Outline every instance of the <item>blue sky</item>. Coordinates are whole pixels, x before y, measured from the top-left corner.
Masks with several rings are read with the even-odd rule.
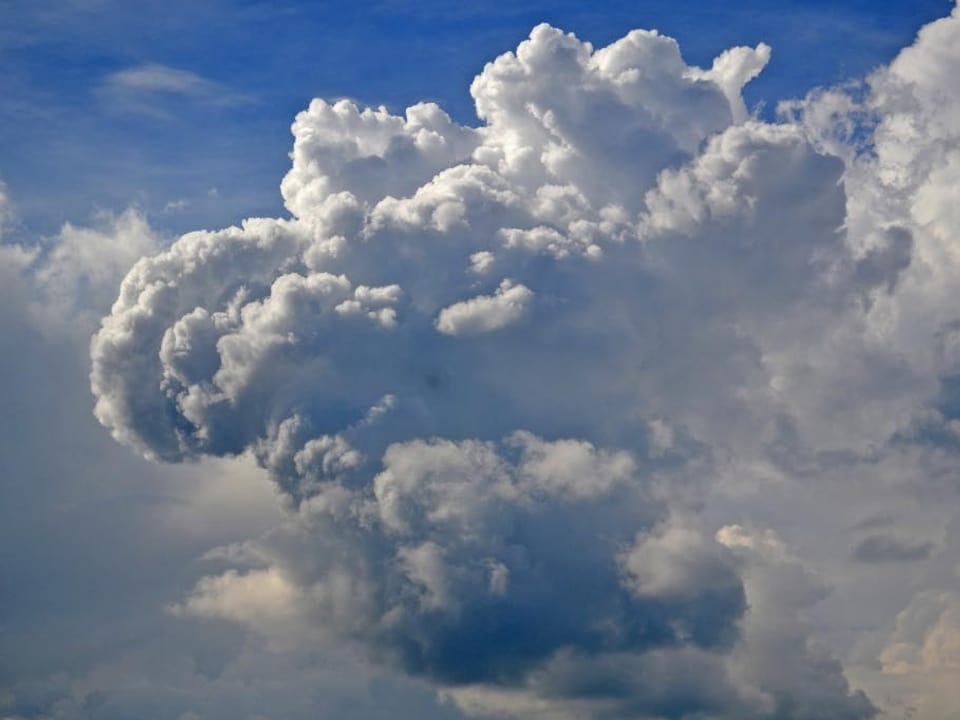
[[[132,204],[145,210],[156,226],[171,232],[232,223],[248,215],[275,215],[283,210],[275,185],[286,170],[290,119],[314,97],[347,97],[397,111],[420,100],[438,101],[458,122],[475,123],[468,82],[499,52],[515,46],[537,22],[547,21],[601,47],[622,35],[626,28],[654,28],[679,40],[687,62],[705,66],[724,48],[763,41],[774,47],[772,63],[746,91],[747,104],[769,115],[778,100],[805,94],[810,88],[862,77],[909,42],[919,27],[950,10],[948,0],[738,2],[644,0],[609,2],[446,3],[442,2],[226,2],[87,0],[22,2],[7,0],[0,35],[0,57],[3,63],[0,150],[3,174],[24,224],[33,232],[52,233],[64,220],[82,221],[98,210],[118,211]],[[112,74],[149,64],[196,75],[195,85],[154,91],[124,86],[109,88]]]

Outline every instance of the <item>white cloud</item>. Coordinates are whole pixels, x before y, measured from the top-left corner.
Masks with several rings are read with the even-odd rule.
[[[173,100],[187,100],[219,106],[234,106],[251,102],[249,98],[216,82],[190,71],[156,63],[145,63],[112,72],[105,76],[97,88],[97,92],[110,108],[127,112],[134,112],[163,116],[163,103]]]
[[[132,90],[154,92],[167,92],[185,94],[201,94],[209,87],[210,83],[194,73],[154,63],[150,63],[118,71],[110,75],[107,80],[108,84],[114,87]]]
[[[675,522],[638,536],[634,544],[621,558],[622,565],[632,589],[640,595],[670,598],[682,598],[702,592],[706,589],[721,589],[726,585],[737,584],[740,580],[731,570],[718,546],[704,538],[697,528]]]
[[[516,323],[522,319],[533,297],[533,293],[528,287],[505,280],[500,283],[493,295],[483,295],[442,308],[437,318],[436,326],[439,331],[447,335],[469,335],[495,331]]]
[[[81,310],[98,314],[114,300],[118,283],[137,260],[158,250],[161,245],[160,239],[150,227],[142,213],[133,208],[118,215],[103,215],[98,220],[98,227],[92,228],[77,227],[69,223],[65,224],[51,249],[36,272],[36,281],[44,290],[47,307],[67,317]]]
[[[97,416],[117,438],[154,457],[170,460],[253,451],[300,512],[279,535],[257,542],[259,563],[210,577],[197,586],[182,610],[240,621],[275,642],[280,633],[267,610],[238,614],[229,598],[247,582],[283,578],[284,597],[303,598],[300,611],[279,611],[310,638],[312,628],[334,628],[384,661],[450,690],[464,709],[499,702],[510,683],[509,703],[567,713],[753,716],[819,706],[845,718],[869,718],[872,706],[848,687],[841,666],[806,640],[811,630],[798,613],[824,596],[791,559],[736,560],[751,545],[730,530],[715,543],[698,510],[712,495],[724,463],[758,463],[776,455],[785,422],[803,449],[853,452],[891,437],[922,398],[908,382],[865,404],[861,388],[851,387],[841,403],[831,385],[845,379],[824,339],[872,357],[876,344],[863,338],[864,307],[898,288],[911,248],[895,238],[864,253],[845,234],[844,160],[819,153],[802,125],[749,121],[739,90],[768,62],[769,47],[732,49],[706,71],[686,66],[671,39],[640,30],[601,50],[544,24],[517,49],[489,64],[471,86],[483,127],[461,128],[434,105],[415,105],[403,116],[317,100],[295,120],[293,166],[281,187],[293,221],[256,219],[223,231],[192,233],[135,267],[92,345]],[[683,663],[700,663],[704,673],[657,688],[623,676],[616,664],[666,679]],[[778,670],[765,669],[774,652],[792,644],[805,650]],[[828,436],[817,423],[834,412],[845,432]],[[368,423],[384,396],[394,399]]]

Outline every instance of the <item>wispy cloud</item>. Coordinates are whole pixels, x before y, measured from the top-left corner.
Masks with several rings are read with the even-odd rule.
[[[217,85],[194,73],[155,63],[150,63],[118,71],[108,76],[107,83],[112,88],[125,91],[164,92],[179,94],[204,96],[217,91]]]
[[[98,88],[99,95],[113,110],[145,112],[149,114],[164,114],[162,106],[171,101],[187,101],[218,106],[233,106],[250,102],[250,97],[193,72],[157,63],[145,63],[110,73],[103,80]]]

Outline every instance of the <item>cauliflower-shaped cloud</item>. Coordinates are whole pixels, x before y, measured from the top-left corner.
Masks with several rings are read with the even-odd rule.
[[[865,100],[828,93],[785,108],[783,123],[751,118],[740,92],[771,58],[768,46],[730,49],[707,70],[686,65],[673,39],[639,30],[601,50],[547,25],[484,68],[471,87],[482,126],[463,128],[432,103],[413,106],[404,115],[317,100],[294,121],[293,165],[281,187],[291,219],[248,219],[240,227],[190,233],[133,267],[92,345],[96,415],[117,439],[160,461],[250,453],[269,471],[291,505],[289,525],[233,553],[238,567],[200,582],[176,612],[241,621],[278,642],[308,641],[316,633],[350,638],[376,659],[432,681],[468,712],[501,712],[523,717],[871,718],[875,710],[862,694],[850,690],[838,663],[808,641],[804,611],[827,593],[775,537],[709,522],[699,513],[713,486],[734,473],[768,470],[808,477],[839,463],[862,467],[912,452],[956,431],[955,367],[950,349],[957,318],[942,309],[960,277],[950,237],[955,211],[944,190],[957,176],[955,104],[935,92],[939,76],[920,69],[957,64],[948,40],[960,21],[951,18],[875,77]],[[862,152],[865,117],[873,130],[873,152]],[[796,651],[777,671],[771,658]]]

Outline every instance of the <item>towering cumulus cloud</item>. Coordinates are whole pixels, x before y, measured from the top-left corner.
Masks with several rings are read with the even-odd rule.
[[[288,523],[261,539],[229,549],[231,569],[205,578],[172,609],[179,614],[239,621],[278,645],[349,640],[377,662],[427,680],[467,713],[544,718],[862,719],[875,716],[875,704],[849,685],[840,663],[811,634],[810,610],[830,589],[776,534],[758,527],[777,513],[744,518],[731,500],[763,487],[769,493],[857,486],[936,465],[956,469],[960,322],[950,302],[960,289],[955,190],[960,171],[960,93],[943,91],[960,73],[960,20],[953,16],[934,26],[858,93],[822,92],[784,108],[777,124],[750,117],[740,92],[771,58],[767,46],[728,49],[706,70],[686,65],[673,39],[637,30],[602,50],[546,25],[483,69],[470,87],[482,125],[462,128],[432,103],[413,106],[403,115],[315,99],[294,121],[293,165],[281,187],[291,219],[251,219],[225,230],[192,232],[132,267],[92,346],[96,415],[117,439],[162,462],[251,453],[288,498]],[[892,547],[898,566],[935,555],[933,540],[897,544],[875,528],[856,554],[878,568]]]

